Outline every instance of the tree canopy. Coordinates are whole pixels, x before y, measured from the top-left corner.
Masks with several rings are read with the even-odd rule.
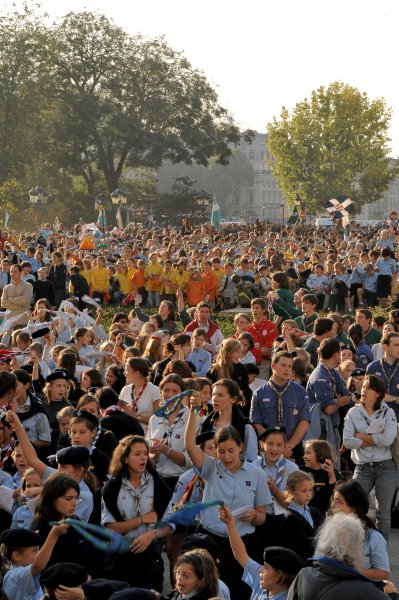
[[[349,85],[336,82],[327,87],[321,87],[312,93],[310,98],[296,104],[291,113],[284,107],[279,119],[275,118],[267,126],[267,145],[272,155],[271,167],[280,189],[286,198],[291,201],[298,192],[305,203],[308,212],[319,212],[328,199],[341,195],[351,196],[357,210],[365,203],[378,200],[398,171],[397,166],[388,160],[388,128],[392,112],[381,98],[370,100],[366,94]]]

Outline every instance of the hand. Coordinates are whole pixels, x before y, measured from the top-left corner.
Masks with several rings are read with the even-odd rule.
[[[161,453],[162,454],[166,453],[168,451],[169,447],[161,441],[155,438],[151,439],[151,446],[150,451],[157,457],[159,457]]]
[[[198,408],[201,408],[202,406],[201,398],[199,394],[194,394],[190,396],[189,401],[189,407],[192,412]]]
[[[335,475],[333,462],[329,459],[325,459],[324,463],[320,466],[329,474],[330,477],[334,475]]]
[[[123,342],[124,334],[120,333],[116,336],[115,345],[117,346],[121,346]]]
[[[154,537],[153,533],[151,531],[140,535],[136,538],[134,540],[131,548],[131,552],[136,553],[141,553],[145,551],[152,541],[153,541]]]
[[[290,459],[293,453],[292,448],[290,446],[286,445],[283,453],[285,458]]]
[[[22,427],[22,424],[16,412],[9,410],[6,415],[6,420],[10,425],[12,429],[16,430],[19,426]]]
[[[61,585],[57,587],[54,593],[56,600],[84,600],[85,598],[84,593],[82,588],[72,588]]]
[[[239,517],[239,520],[243,522],[251,522],[255,520],[257,515],[257,513],[255,509],[252,509],[243,514]]]
[[[143,522],[143,523],[148,524],[156,524],[158,521],[158,517],[156,512],[154,511],[152,511],[147,513],[142,516]]]
[[[274,496],[276,489],[278,492],[278,489],[275,484],[275,480],[273,478],[269,477],[268,480],[268,486],[271,493]]]
[[[234,517],[232,515],[230,508],[226,505],[224,504],[218,508],[219,516],[220,520],[224,523],[228,524],[234,521]]]
[[[58,537],[59,537],[66,534],[67,531],[70,527],[70,525],[66,523],[62,523],[62,522],[58,525],[53,525],[51,529],[51,532]]]
[[[392,582],[388,581],[387,581],[383,588],[384,593],[386,594],[397,593],[397,590],[395,586]]]

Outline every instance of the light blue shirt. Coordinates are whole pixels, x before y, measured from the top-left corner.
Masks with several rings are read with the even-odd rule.
[[[233,473],[224,467],[218,460],[206,455],[200,474],[206,481],[203,498],[203,502],[219,499],[227,503],[232,511],[247,506],[254,508],[269,505],[272,501],[265,473],[259,468],[245,460],[239,470]],[[217,506],[204,510],[200,517],[202,526],[216,535],[228,538],[227,526],[219,519]],[[255,532],[255,526],[248,522],[244,522],[237,519],[236,523],[238,531],[241,537]]]
[[[187,360],[191,362],[195,367],[196,374],[202,377],[206,377],[207,374],[211,367],[212,359],[211,353],[202,348],[198,349],[193,349],[187,357]]]
[[[12,520],[11,528],[14,529],[19,528],[30,529],[33,520],[34,514],[30,508],[26,505],[22,505],[14,512]]]
[[[259,467],[266,473],[267,479],[271,479],[276,480],[277,476],[277,462],[269,467],[264,457],[258,457],[254,464]],[[288,476],[293,472],[299,469],[298,465],[290,460],[286,459],[284,467],[283,477],[280,485],[279,486],[279,490],[283,492],[286,488]],[[271,505],[267,507],[267,514],[274,514],[274,502]]]
[[[383,257],[379,257],[376,262],[376,266],[378,269],[378,274],[381,275],[388,275],[392,276],[393,274],[397,272],[397,270],[396,261],[392,258],[388,258],[386,261]]]
[[[299,505],[295,502],[291,502],[288,507],[292,510],[296,512],[306,519],[306,521],[312,526],[310,527],[314,527],[314,524],[312,516],[309,507],[305,505],[304,507]]]
[[[3,590],[9,599],[10,600],[39,600],[43,597],[43,592],[39,582],[40,576],[32,577],[31,565],[23,567],[11,567],[4,577],[3,584]]]
[[[0,485],[2,485],[12,490],[16,489],[13,478],[7,472],[0,470]]]
[[[363,568],[368,569],[378,569],[389,572],[390,570],[390,566],[386,540],[381,533],[371,528],[367,528],[363,548],[364,559],[363,564]]]
[[[82,480],[79,484],[80,491],[79,494],[78,502],[75,514],[81,519],[88,522],[93,510],[93,495],[90,490],[87,484]],[[52,474],[57,472],[57,470],[51,467],[46,467],[43,477],[42,478],[45,482]]]
[[[280,592],[272,596],[268,594],[268,590],[264,589],[260,586],[260,575],[259,571],[262,566],[252,559],[249,559],[245,565],[242,579],[252,590],[252,592],[250,600],[287,600],[288,594],[288,589]]]

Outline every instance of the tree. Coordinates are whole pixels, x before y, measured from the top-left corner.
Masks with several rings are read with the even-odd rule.
[[[373,202],[379,199],[391,180],[396,176],[399,169],[388,160],[388,130],[391,113],[382,98],[372,100],[355,88],[336,81],[327,88],[322,87],[312,92],[311,97],[297,104],[291,113],[283,107],[280,119],[275,118],[267,127],[268,137],[266,143],[272,155],[271,167],[280,189],[288,200],[293,199],[297,192],[305,202],[307,212],[317,212],[323,207],[325,201],[338,195],[350,196],[358,210],[366,202]]]
[[[194,70],[184,56],[168,47],[162,38],[147,40],[138,35],[130,36],[106,17],[95,13],[69,13],[49,33],[47,50],[51,66],[51,79],[58,102],[58,114],[55,123],[55,135],[57,139],[60,164],[67,163],[74,173],[83,175],[90,193],[94,193],[96,182],[96,168],[102,172],[109,191],[116,188],[126,167],[158,167],[164,158],[176,162],[207,164],[209,157],[214,156],[222,164],[228,164],[232,144],[237,144],[241,138],[240,132],[225,109],[219,105],[217,95],[201,72]]]

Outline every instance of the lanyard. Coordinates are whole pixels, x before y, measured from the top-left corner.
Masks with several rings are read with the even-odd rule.
[[[384,360],[382,357],[380,360],[381,368],[384,374],[387,384],[387,390],[390,394],[390,385],[399,367],[399,360],[396,361],[397,363],[392,372],[390,376],[388,376],[384,366]]]
[[[135,395],[134,390],[134,385],[132,385],[131,392],[132,408],[135,413],[137,412],[137,404],[145,390],[148,384],[147,380],[140,389],[136,397]]]
[[[337,391],[337,383],[335,378],[332,374],[330,369],[321,361],[320,361],[323,365],[324,367],[327,371],[332,386],[333,394],[333,398],[336,399],[337,399],[338,394]]]
[[[275,484],[278,489],[280,489],[281,484],[282,484],[285,473],[286,460],[284,456],[282,455],[281,455],[276,465],[277,470]]]
[[[270,378],[269,380],[269,384],[271,388],[277,395],[278,400],[277,407],[277,421],[276,425],[282,425],[282,424],[284,417],[283,396],[288,390],[290,385],[290,381],[288,381],[284,388],[280,391],[276,388]]]

